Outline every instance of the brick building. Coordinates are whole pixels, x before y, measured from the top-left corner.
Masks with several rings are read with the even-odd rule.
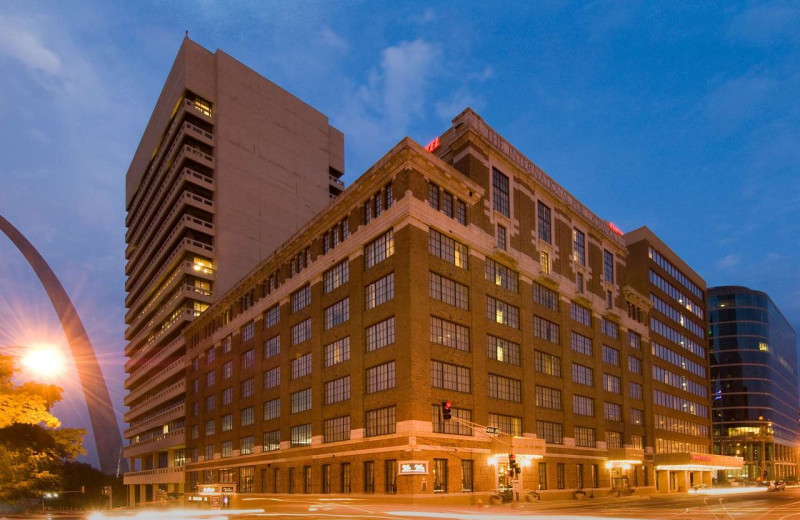
[[[479,500],[494,490],[538,490],[544,498],[572,496],[576,491],[657,490],[654,413],[687,421],[692,414],[652,402],[656,391],[683,398],[686,390],[652,384],[649,284],[628,284],[629,253],[622,233],[589,210],[494,131],[468,108],[442,136],[424,148],[406,138],[325,208],[187,328],[186,489],[190,491],[205,483],[231,483],[239,493],[378,493],[417,499]],[[730,463],[707,455],[710,443],[689,435],[684,446],[673,443],[662,455],[663,471],[696,471],[696,479],[710,482],[711,466]],[[679,490],[678,477],[668,477],[658,491]],[[443,417],[444,402],[452,403],[451,420]],[[512,458],[521,471],[508,476]]]

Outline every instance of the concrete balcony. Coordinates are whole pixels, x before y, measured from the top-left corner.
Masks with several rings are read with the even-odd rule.
[[[188,274],[211,281],[215,281],[215,270],[209,267],[189,261],[185,261],[184,263],[176,267],[166,280],[164,280],[156,291],[144,303],[144,305],[137,305],[130,307],[125,317],[130,329],[136,328],[139,322],[144,319],[149,311],[160,305],[160,303],[180,282]],[[147,289],[147,294],[152,293],[150,285]],[[135,315],[135,318],[130,318]]]
[[[180,484],[184,483],[185,466],[175,466],[173,467],[155,469],[124,473],[123,480],[125,485],[148,484],[164,484],[175,483]]]
[[[127,395],[124,400],[126,405],[130,402],[135,402],[136,396],[142,397],[147,390],[156,387],[185,370],[186,362],[186,356],[180,356],[182,357],[172,362],[166,367],[151,377],[146,380]]]
[[[205,257],[213,257],[214,253],[214,246],[186,237],[178,243],[169,255],[164,260],[162,264],[150,263],[140,277],[136,278],[130,277],[126,283],[126,288],[129,292],[126,298],[126,306],[130,308],[135,301],[141,296],[141,290],[146,285],[149,287],[163,283],[162,280],[173,267],[178,259],[182,257],[186,252],[193,253]],[[158,267],[161,267],[156,271],[154,270]]]
[[[211,290],[203,289],[188,284],[185,285],[175,290],[169,299],[163,303],[152,318],[145,324],[141,324],[135,330],[132,326],[127,328],[125,336],[131,344],[138,344],[150,334],[154,327],[158,327],[162,322],[178,308],[185,305],[187,301],[194,301],[211,304],[212,300]],[[128,337],[137,329],[138,331],[134,336]]]
[[[123,434],[125,438],[131,438],[138,434],[148,430],[159,424],[165,424],[172,420],[185,416],[185,402],[181,402],[155,415],[151,416],[132,422],[129,428],[125,430]]]
[[[163,364],[164,361],[182,350],[185,345],[181,338],[176,338],[135,369],[133,373],[124,381],[124,388],[129,389],[142,381],[145,376],[150,375],[147,379],[151,381],[157,378],[158,374],[152,375],[152,371]]]
[[[185,428],[181,428],[171,432],[160,435],[144,441],[129,445],[123,449],[123,456],[127,458],[136,456],[148,453],[162,451],[171,448],[177,447],[185,444]]]
[[[159,405],[169,400],[182,395],[185,393],[186,385],[185,379],[181,379],[165,388],[150,396],[144,400],[132,406],[128,403],[136,402],[136,398],[140,398],[147,392],[144,390],[136,389],[124,398],[125,405],[130,407],[129,411],[125,414],[125,420],[128,421],[151,410]]]

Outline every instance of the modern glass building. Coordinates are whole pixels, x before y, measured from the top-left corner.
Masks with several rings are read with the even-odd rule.
[[[708,289],[708,303],[710,330],[713,426],[714,453],[742,456],[745,464],[741,470],[721,472],[720,478],[756,482],[760,480],[797,480],[798,446],[800,448],[796,342],[796,333],[767,294],[740,286],[723,286]]]

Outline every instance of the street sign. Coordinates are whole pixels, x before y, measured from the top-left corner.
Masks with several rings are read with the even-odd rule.
[[[497,434],[500,432],[500,428],[499,427],[487,426],[485,429],[486,434]]]

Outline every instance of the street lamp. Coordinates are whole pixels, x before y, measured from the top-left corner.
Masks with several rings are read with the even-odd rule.
[[[22,355],[20,360],[22,365],[32,374],[40,376],[45,379],[51,379],[63,373],[64,369],[64,358],[60,350],[49,346],[42,345],[26,349]]]

